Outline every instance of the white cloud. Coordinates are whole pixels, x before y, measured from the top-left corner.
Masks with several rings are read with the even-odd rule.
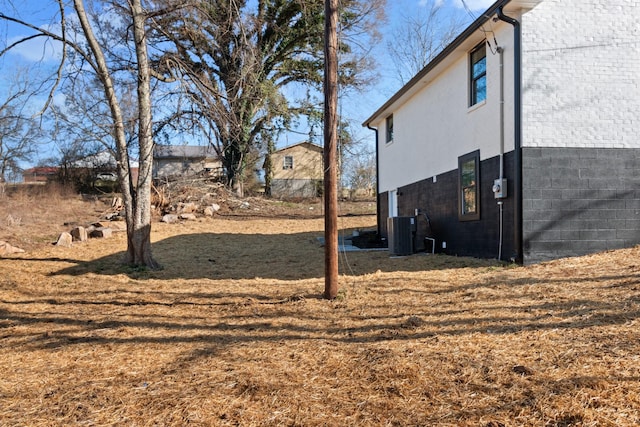
[[[15,54],[30,62],[47,61],[59,60],[62,53],[62,46],[59,42],[43,37],[39,37],[28,40],[17,45],[11,49],[11,53]],[[9,40],[8,39],[8,44],[16,43],[18,41],[25,38],[22,36],[16,36]]]
[[[442,6],[445,2],[445,0],[420,0],[418,3],[420,7],[423,7],[429,5],[432,1],[434,5],[436,7],[438,7]]]

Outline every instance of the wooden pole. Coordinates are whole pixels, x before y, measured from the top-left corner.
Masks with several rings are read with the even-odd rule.
[[[325,55],[324,84],[324,195],[325,217],[325,289],[324,296],[327,300],[336,298],[338,291],[338,233],[337,214],[338,210],[337,193],[337,126],[338,122],[337,113],[338,78],[337,41],[338,0],[325,0],[325,36],[324,51]]]

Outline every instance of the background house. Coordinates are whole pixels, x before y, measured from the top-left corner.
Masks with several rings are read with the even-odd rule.
[[[301,197],[316,197],[321,190],[323,179],[323,150],[320,146],[307,142],[303,142],[275,151],[271,156],[272,169],[271,190],[271,195],[278,198]]]
[[[117,162],[113,150],[104,149],[70,162],[63,165],[62,170],[61,177],[63,181],[74,182],[82,191],[88,191],[91,189],[96,189],[100,191],[118,191],[119,187],[117,171]],[[137,184],[139,169],[138,161],[130,158],[130,171],[134,185]]]
[[[153,178],[172,178],[206,173],[215,176],[222,176],[222,164],[215,151],[212,146],[170,145],[156,145],[154,150],[153,173]]]
[[[43,184],[48,182],[53,181],[57,178],[59,171],[59,167],[35,167],[24,170],[22,173],[23,183],[39,183]]]
[[[425,237],[436,238],[436,252],[533,262],[640,244],[640,87],[640,9],[635,2],[616,0],[498,0],[363,124],[377,129],[378,177],[378,217],[380,233],[388,238],[388,225],[398,223],[386,218],[417,216],[414,247],[431,249]]]

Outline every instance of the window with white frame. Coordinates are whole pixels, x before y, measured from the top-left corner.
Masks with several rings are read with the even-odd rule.
[[[486,50],[485,41],[471,51],[470,56],[470,99],[469,106],[475,105],[485,100],[487,95],[487,78],[486,55]]]

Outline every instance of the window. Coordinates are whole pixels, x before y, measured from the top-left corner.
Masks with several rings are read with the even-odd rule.
[[[386,118],[386,142],[389,143],[393,141],[393,133],[394,129],[393,118],[393,114]]]
[[[485,100],[487,93],[486,64],[486,49],[484,41],[483,43],[477,46],[470,54],[470,106],[475,105]]]
[[[463,221],[480,219],[479,174],[479,150],[460,157],[458,162],[459,184],[459,219]]]
[[[283,160],[283,169],[293,169],[293,156],[285,156]]]

